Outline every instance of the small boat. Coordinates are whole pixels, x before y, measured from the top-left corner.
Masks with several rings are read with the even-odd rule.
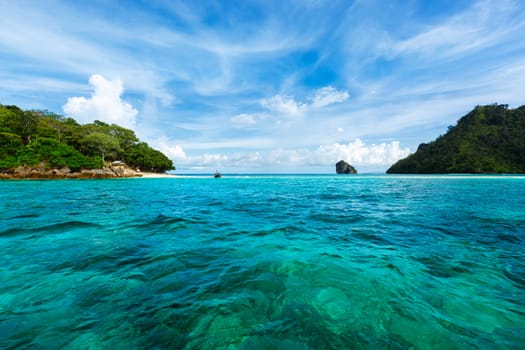
[[[221,178],[222,175],[217,171],[216,171],[214,175],[214,178]]]

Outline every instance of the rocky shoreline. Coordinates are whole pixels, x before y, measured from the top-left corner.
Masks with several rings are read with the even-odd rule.
[[[34,167],[21,166],[7,171],[0,172],[0,179],[12,180],[35,179],[96,179],[119,178],[125,178],[142,177],[143,173],[138,170],[134,170],[124,166],[115,166],[111,165],[101,169],[86,169],[78,171],[72,171],[67,167],[56,169],[57,168],[50,169],[42,165]]]

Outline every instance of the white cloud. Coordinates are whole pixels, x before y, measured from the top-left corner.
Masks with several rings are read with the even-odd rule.
[[[241,128],[256,124],[256,119],[255,121],[256,116],[252,114],[248,114],[244,113],[235,116],[231,118],[230,119],[231,124],[236,128]]]
[[[388,166],[405,157],[410,154],[410,149],[407,148],[401,149],[399,141],[393,141],[389,143],[384,143],[367,145],[360,139],[356,139],[346,144],[341,144],[337,143],[329,145],[320,145],[317,149],[313,151],[307,149],[293,150],[285,150],[281,149],[272,151],[266,158],[269,164],[276,164],[292,166],[331,166],[341,159],[355,165],[366,166]]]
[[[291,116],[298,116],[302,114],[306,110],[307,106],[306,104],[296,102],[292,97],[281,95],[276,95],[268,99],[264,99],[260,101],[261,106],[268,109],[268,110]]]
[[[90,98],[80,97],[72,97],[68,98],[67,103],[63,106],[63,110],[66,115],[75,119],[81,123],[87,123],[98,120],[110,123],[114,123],[124,127],[134,129],[138,112],[132,105],[122,100],[121,97],[124,91],[122,80],[118,79],[112,81],[107,79],[101,75],[97,74],[92,74],[88,82],[94,90]]]
[[[445,22],[429,28],[404,41],[396,43],[393,48],[397,54],[416,53],[427,55],[433,62],[438,58],[444,58],[461,56],[500,43],[513,31],[522,30],[524,24],[522,17],[515,14],[519,9],[514,1],[492,1],[488,0],[476,2],[465,11],[448,18]]]
[[[325,86],[314,91],[313,95],[309,99],[310,103],[297,102],[293,97],[278,94],[270,98],[261,100],[260,102],[261,106],[271,111],[277,112],[284,115],[293,116],[298,116],[312,108],[321,108],[329,105],[346,101],[350,96],[348,91],[339,91],[331,86]]]
[[[338,128],[337,129],[338,134],[339,133],[343,133],[344,131],[344,129],[340,127]]]
[[[314,108],[320,108],[331,104],[340,103],[346,101],[350,96],[348,91],[339,91],[331,86],[327,86],[316,90],[314,95],[311,99],[311,106]]]
[[[332,163],[338,160],[344,160],[350,163],[360,165],[390,165],[410,154],[410,149],[406,148],[401,148],[399,141],[393,141],[389,143],[384,143],[367,145],[360,139],[356,139],[346,144],[337,144],[319,146],[315,153],[313,158],[322,164],[327,162]]]
[[[183,149],[180,145],[177,145],[173,146],[169,146],[161,147],[161,152],[163,152],[169,158],[173,160],[183,160],[187,158],[186,154]]]
[[[205,153],[205,154],[191,158],[192,163],[199,165],[197,166],[219,167],[228,162],[229,158],[229,156],[220,154],[219,153],[213,154]]]
[[[204,171],[211,171],[217,167],[249,171],[257,171],[261,169],[273,171],[286,171],[290,169],[311,169],[317,167],[323,169],[331,169],[337,161],[344,160],[359,168],[369,169],[384,170],[400,159],[410,155],[410,149],[400,147],[399,141],[393,141],[389,143],[372,144],[367,145],[359,138],[346,144],[340,144],[320,145],[316,150],[306,149],[275,149],[268,152],[240,152],[229,155],[218,153],[211,154],[207,153],[190,157],[180,158],[178,165],[189,168],[197,167]]]
[[[162,136],[151,142],[152,146],[157,149],[163,153],[169,158],[175,161],[183,161],[188,158],[185,152],[182,147],[164,136]]]

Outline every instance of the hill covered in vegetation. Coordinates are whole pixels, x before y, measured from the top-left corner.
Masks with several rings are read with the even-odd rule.
[[[37,167],[51,169],[68,169],[68,171],[79,171],[87,169],[102,169],[110,161],[121,161],[133,168],[137,168],[142,171],[161,172],[175,169],[172,161],[159,151],[152,148],[146,143],[139,140],[133,131],[114,124],[109,125],[103,122],[97,121],[90,124],[81,125],[74,120],[48,111],[28,110],[23,110],[16,106],[5,106],[0,104],[0,171],[8,173],[19,167]]]
[[[471,173],[475,174],[494,173],[525,173],[525,106],[513,109],[509,109],[507,105],[492,104],[494,105],[478,106],[469,113],[461,118],[455,126],[451,126],[446,134],[427,144],[423,143],[418,148],[416,152],[392,165],[386,172],[390,174],[419,174],[442,173]]]

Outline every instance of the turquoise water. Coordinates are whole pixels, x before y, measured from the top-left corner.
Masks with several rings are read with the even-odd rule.
[[[35,181],[2,181],[0,189],[0,349],[362,349],[524,349],[525,338],[525,177],[273,176],[225,177],[221,179],[205,178]]]

